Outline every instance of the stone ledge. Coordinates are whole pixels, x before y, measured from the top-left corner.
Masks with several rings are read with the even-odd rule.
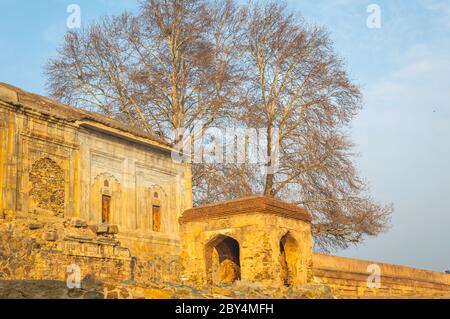
[[[276,215],[281,217],[311,222],[311,216],[305,209],[292,204],[285,203],[276,199],[264,196],[256,196],[254,197],[249,197],[216,204],[212,204],[190,209],[185,211],[179,221],[183,224],[194,221],[198,221],[216,218],[220,218],[235,215],[258,213]]]
[[[113,259],[122,260],[131,260],[131,254],[128,248],[122,247],[117,245],[113,245],[97,242],[91,242],[69,241],[64,241],[62,251],[65,255],[82,257],[101,258]]]
[[[450,287],[447,283],[441,282],[436,281],[431,279],[429,280],[422,278],[414,278],[406,277],[402,276],[386,275],[381,274],[381,284],[387,288],[397,285],[414,288],[433,289],[445,291],[450,291]],[[341,280],[354,282],[356,286],[360,283],[366,283],[368,277],[371,273],[363,273],[343,271],[332,269],[323,269],[313,268],[313,276],[317,278],[326,278],[332,281],[337,281]]]
[[[4,101],[8,103],[18,103],[18,95],[15,91],[5,87],[0,86],[0,100]]]
[[[313,272],[326,272],[335,276],[355,276],[353,277],[361,275],[366,278],[371,273],[367,270],[367,266],[375,264],[379,266],[381,271],[381,276],[385,278],[394,278],[404,280],[412,280],[418,282],[426,282],[430,283],[443,284],[450,288],[450,275],[443,273],[428,270],[412,268],[411,267],[384,263],[373,261],[363,260],[331,255],[317,254],[313,254]]]
[[[159,137],[148,133],[134,127],[106,117],[98,113],[83,110],[63,104],[57,101],[22,90],[14,86],[0,82],[0,101],[20,107],[28,112],[63,120],[67,122],[86,125],[104,127],[110,131],[114,131],[122,138],[132,137],[136,141],[141,140],[155,147],[170,151],[173,145],[164,141]]]

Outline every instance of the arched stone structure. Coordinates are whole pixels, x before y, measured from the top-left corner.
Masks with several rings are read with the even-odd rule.
[[[181,257],[184,268],[184,276],[187,281],[201,285],[213,282],[220,281],[220,267],[215,271],[214,262],[219,263],[227,257],[236,264],[236,250],[231,249],[229,237],[239,245],[239,269],[241,281],[258,282],[272,286],[293,285],[304,284],[311,275],[312,248],[310,216],[304,209],[267,197],[251,197],[232,201],[195,208],[185,211],[180,220],[182,249]],[[287,271],[284,277],[280,276],[283,270]]]

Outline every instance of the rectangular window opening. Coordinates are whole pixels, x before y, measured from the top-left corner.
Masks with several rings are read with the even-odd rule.
[[[161,230],[161,217],[160,213],[161,211],[161,207],[159,206],[153,206],[152,209],[152,222],[153,220],[152,227],[153,231],[158,232],[162,231]]]
[[[110,223],[111,209],[111,198],[110,196],[102,195],[102,223]]]

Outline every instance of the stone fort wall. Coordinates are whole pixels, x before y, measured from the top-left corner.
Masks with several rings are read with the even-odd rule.
[[[313,254],[313,282],[319,284],[330,286],[337,297],[346,298],[414,298],[421,297],[450,298],[450,275],[446,274],[403,266],[382,263],[327,255]],[[379,270],[380,280],[378,288],[375,285],[376,283],[374,275]],[[373,286],[371,289],[368,285],[368,279]]]

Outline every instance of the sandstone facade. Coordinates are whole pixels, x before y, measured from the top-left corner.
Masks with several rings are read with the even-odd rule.
[[[266,286],[278,287],[283,285],[296,286],[307,283],[311,276],[312,254],[312,247],[310,223],[311,217],[304,209],[269,198],[263,197],[251,197],[187,210],[181,219],[182,230],[182,257],[185,279],[190,282],[200,285],[211,284],[223,282],[230,283],[239,280],[246,282],[258,282]]]
[[[192,206],[190,167],[172,162],[170,146],[147,134],[96,114],[72,108],[5,84],[0,84],[0,211],[13,211],[82,219],[89,225],[101,224],[114,225],[118,228],[117,238],[137,256],[158,255],[178,256],[180,252],[180,245],[178,219],[184,210]]]

